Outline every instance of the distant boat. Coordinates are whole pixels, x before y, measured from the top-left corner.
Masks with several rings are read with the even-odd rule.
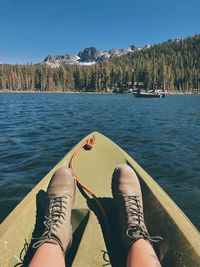
[[[161,98],[165,97],[165,93],[163,92],[133,92],[133,95],[138,98]]]

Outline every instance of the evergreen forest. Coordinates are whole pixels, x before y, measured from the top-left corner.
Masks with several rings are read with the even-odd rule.
[[[145,47],[141,49],[136,49],[135,52],[131,52],[119,57],[113,57],[109,59],[90,66],[61,66],[57,68],[52,68],[45,65],[37,64],[18,65],[0,64],[0,90],[23,91],[56,91],[103,92],[124,92],[128,90],[137,88],[150,89],[161,89],[170,92],[176,91],[183,92],[191,91],[200,92],[200,35],[197,35],[183,39],[169,40],[163,43]]]

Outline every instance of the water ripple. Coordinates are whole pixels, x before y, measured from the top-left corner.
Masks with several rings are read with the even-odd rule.
[[[200,215],[198,211],[200,204],[200,129],[199,96],[170,96],[163,99],[137,99],[130,95],[89,95],[67,94],[0,94],[0,165],[1,169],[0,178],[0,190],[1,194],[0,203],[1,207],[0,220],[2,221],[15,206],[61,158],[84,136],[94,130],[102,132],[118,144],[137,160],[157,181],[187,214],[196,226],[200,229]]]

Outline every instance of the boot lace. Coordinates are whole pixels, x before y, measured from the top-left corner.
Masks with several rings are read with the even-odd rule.
[[[51,196],[47,199],[49,200],[48,210],[48,214],[49,215],[45,216],[44,226],[45,224],[45,231],[41,237],[39,238],[32,238],[34,239],[38,239],[38,241],[33,244],[33,248],[37,248],[47,241],[49,240],[53,240],[57,241],[63,250],[61,242],[53,233],[55,230],[55,228],[59,227],[60,224],[62,224],[62,218],[64,221],[65,217],[66,208],[67,202],[67,198],[69,197],[55,197]]]
[[[143,213],[141,210],[142,206],[141,205],[139,196],[130,196],[122,195],[123,199],[124,199],[125,207],[127,213],[127,217],[128,221],[127,222],[128,226],[126,234],[129,237],[135,241],[141,238],[143,238],[151,242],[159,242],[163,238],[159,236],[150,236],[146,229],[144,222]]]

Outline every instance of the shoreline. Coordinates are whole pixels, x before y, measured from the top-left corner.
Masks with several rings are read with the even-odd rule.
[[[15,91],[6,89],[2,89],[1,91],[0,89],[0,93],[16,93],[35,94],[109,94],[107,95],[114,94],[132,94],[130,93],[122,93],[108,92],[102,91],[98,92],[92,91],[83,92],[79,91],[32,91],[34,90],[27,91],[23,90],[19,91]],[[191,91],[183,92],[171,91],[173,92],[166,93],[166,96],[173,95],[200,95],[200,92],[196,93]]]
[[[24,90],[20,91],[6,90],[0,90],[0,93],[23,93],[30,94],[28,93],[33,94],[113,94],[115,93],[107,92],[91,92],[93,91],[89,92],[85,92],[73,91],[22,91]]]

